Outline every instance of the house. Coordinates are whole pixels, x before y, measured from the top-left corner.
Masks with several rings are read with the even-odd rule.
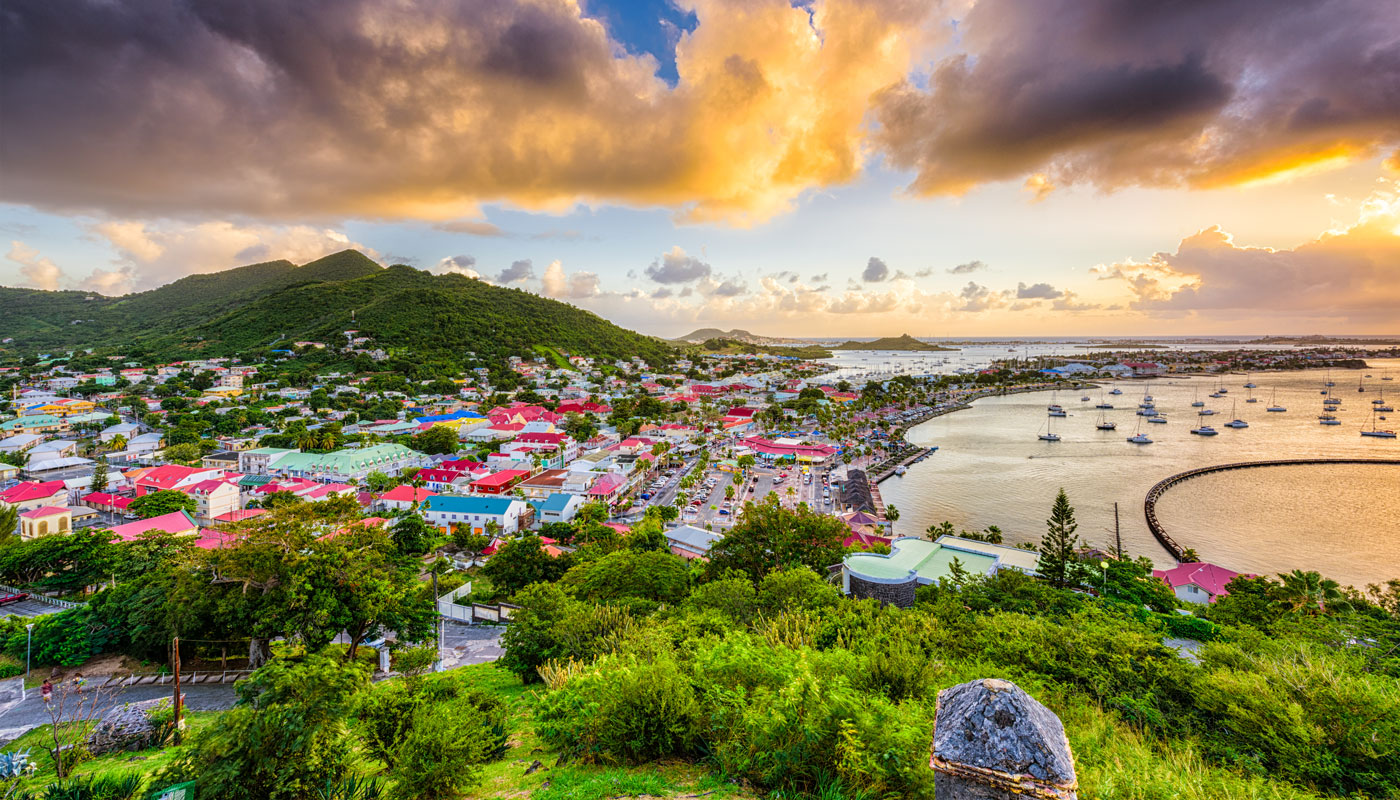
[[[1152,575],[1163,580],[1170,587],[1177,598],[1183,601],[1204,604],[1214,603],[1218,598],[1228,595],[1227,584],[1241,573],[1216,565],[1204,562],[1185,562],[1169,570],[1154,570]]]
[[[43,506],[20,512],[20,539],[24,541],[51,534],[69,533],[72,529],[71,511],[65,506]]]
[[[1161,375],[1163,371],[1162,367],[1159,363],[1153,362],[1123,362],[1122,366],[1127,367],[1132,370],[1133,377],[1156,377]]]
[[[57,439],[43,442],[33,447],[30,451],[29,461],[31,465],[41,462],[75,455],[77,442],[72,440]]]
[[[993,575],[1004,569],[1015,569],[1028,574],[1035,574],[1040,556],[1034,551],[946,535],[933,542],[915,537],[902,537],[892,540],[890,554],[856,553],[847,555],[842,562],[842,584],[844,593],[860,599],[872,598],[904,608],[913,606],[917,586],[933,584],[952,575],[952,566],[955,561],[968,573],[976,575]]]
[[[432,491],[407,485],[401,485],[394,488],[380,496],[377,510],[408,510],[415,505],[421,505],[431,498],[437,496],[437,492]]]
[[[584,505],[585,498],[580,495],[561,492],[556,492],[541,500],[537,499],[530,501],[536,511],[535,517],[537,524],[541,525],[549,523],[566,523],[572,520],[580,507]]]
[[[617,498],[626,486],[626,478],[621,474],[609,472],[602,475],[594,481],[588,492],[589,503],[600,501],[610,503]]]
[[[146,453],[153,452],[161,448],[164,443],[163,434],[159,432],[153,432],[132,437],[128,440],[126,450],[131,453]]]
[[[436,495],[428,499],[423,508],[423,517],[433,525],[444,528],[457,524],[468,526],[474,533],[485,534],[487,523],[494,522],[502,533],[515,533],[520,529],[521,519],[525,514],[527,506],[522,500],[506,497],[492,497],[477,495]]]
[[[280,458],[289,454],[300,452],[294,449],[268,447],[245,450],[238,453],[238,471],[247,475],[267,475],[272,474],[272,468]]]
[[[187,512],[182,510],[147,519],[134,521],[113,527],[110,532],[120,541],[132,541],[138,539],[144,533],[155,531],[162,532],[177,536],[195,536],[198,532],[199,526]]]
[[[68,504],[68,491],[64,481],[53,481],[20,483],[0,493],[0,505],[19,507],[21,511],[48,506],[61,506],[66,508]]]
[[[132,498],[104,492],[92,492],[82,497],[81,502],[88,507],[96,511],[117,514],[128,514]]]
[[[139,434],[139,426],[133,423],[119,423],[105,428],[99,433],[99,440],[103,443],[109,443],[119,436],[128,441],[134,436]]]
[[[196,502],[196,519],[204,524],[212,524],[219,517],[239,509],[240,495],[237,484],[221,479],[208,479],[182,487],[180,490],[194,498]]]
[[[40,415],[38,416],[22,416],[0,422],[0,436],[7,436],[25,433],[57,433],[65,430],[69,427],[65,420],[53,415]]]
[[[471,483],[470,487],[471,493],[487,495],[502,495],[511,493],[515,486],[524,480],[530,474],[530,470],[506,469],[494,473]]]
[[[216,478],[222,474],[221,470],[216,469],[198,468],[172,464],[168,464],[140,471],[133,481],[137,498],[156,491],[175,489],[181,489],[199,482]]]
[[[707,561],[711,547],[717,542],[724,538],[722,534],[709,531],[691,525],[683,525],[672,529],[668,529],[665,533],[671,552],[676,555],[688,560],[700,560]]]
[[[542,500],[558,492],[562,491],[571,474],[569,470],[563,469],[550,469],[536,474],[517,484],[515,488],[522,493],[527,500]]]
[[[42,434],[30,433],[23,433],[0,440],[0,453],[15,454],[23,452],[45,441],[46,437]]]

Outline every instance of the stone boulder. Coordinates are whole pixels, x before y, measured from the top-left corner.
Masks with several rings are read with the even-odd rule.
[[[1045,800],[1077,800],[1077,784],[1072,753],[1060,718],[1013,683],[997,679],[982,679],[951,687],[939,692],[932,749],[931,766],[935,771],[936,800],[992,800],[996,798],[1029,797]]]
[[[94,756],[121,750],[138,750],[157,744],[165,735],[166,723],[158,723],[152,719],[152,714],[162,708],[170,708],[171,698],[166,697],[120,704],[106,713],[88,736],[86,743],[88,749]]]

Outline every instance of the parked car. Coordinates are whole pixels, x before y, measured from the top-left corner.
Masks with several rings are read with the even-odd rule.
[[[29,593],[20,592],[0,596],[0,607],[24,601],[30,598]]]

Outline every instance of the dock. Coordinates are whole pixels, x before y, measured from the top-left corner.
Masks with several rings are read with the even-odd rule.
[[[881,482],[894,475],[897,468],[901,466],[906,466],[918,459],[933,453],[939,448],[931,447],[929,448],[921,448],[902,459],[897,463],[887,468],[870,479],[873,484],[877,485]]]

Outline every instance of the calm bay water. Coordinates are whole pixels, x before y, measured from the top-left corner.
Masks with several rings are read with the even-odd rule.
[[[1105,546],[1113,539],[1113,503],[1118,502],[1124,548],[1167,566],[1171,561],[1146,528],[1142,505],[1147,490],[1161,478],[1192,468],[1238,461],[1318,457],[1400,458],[1400,442],[1359,436],[1370,417],[1371,401],[1382,387],[1391,406],[1400,406],[1400,361],[1374,361],[1367,371],[1333,371],[1334,394],[1342,399],[1339,427],[1318,425],[1324,371],[1254,374],[1256,403],[1248,404],[1245,375],[1225,375],[1226,397],[1208,398],[1218,380],[1204,377],[1104,383],[1105,390],[1118,386],[1124,394],[1104,397],[1117,408],[1103,413],[1118,424],[1118,431],[1096,431],[1098,393],[1060,392],[1056,399],[1071,415],[1052,420],[1061,442],[1038,441],[1052,394],[1046,392],[982,399],[969,408],[913,427],[907,438],[916,444],[941,448],[932,457],[880,485],[884,499],[901,509],[896,531],[910,536],[946,519],[971,530],[998,524],[1010,543],[1040,540],[1057,488],[1064,487],[1076,509],[1081,539]],[[1158,517],[1172,536],[1204,558],[1241,571],[1272,573],[1298,568],[1315,569],[1342,582],[1358,585],[1400,576],[1400,466],[1317,466],[1255,469],[1204,476],[1170,489],[1158,504]],[[1154,443],[1139,447],[1124,440],[1137,429],[1136,407],[1147,388],[1168,424],[1141,424]],[[1207,421],[1221,432],[1212,438],[1191,435],[1198,421],[1191,403],[1197,397],[1218,413]],[[1250,423],[1246,430],[1223,427],[1235,415]],[[1366,393],[1356,392],[1359,377],[1370,372]],[[1265,412],[1275,396],[1287,413]],[[1400,428],[1398,411],[1380,426]],[[1380,383],[1383,372],[1398,379]]]

